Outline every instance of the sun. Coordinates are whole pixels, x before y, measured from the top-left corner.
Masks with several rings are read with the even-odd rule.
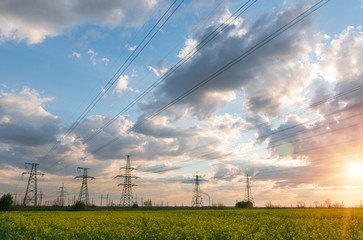
[[[363,176],[363,163],[353,163],[348,166],[349,174],[353,177],[359,177]]]

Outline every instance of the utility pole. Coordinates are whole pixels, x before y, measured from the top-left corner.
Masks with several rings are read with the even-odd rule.
[[[65,190],[64,183],[62,183],[62,185],[59,189],[59,194],[60,192],[59,199],[59,205],[63,207],[65,203],[65,200],[64,200],[66,192]]]
[[[102,206],[103,201],[102,203],[103,200],[103,194],[101,194],[101,208]]]
[[[18,205],[17,202],[17,193],[15,193],[15,196],[14,205]]]
[[[194,174],[195,179],[194,194],[193,192],[192,203],[192,207],[202,207],[202,202],[203,198],[202,197],[202,193],[200,187],[199,178],[202,177],[198,175],[198,173],[197,172],[195,176]]]
[[[43,190],[40,190],[39,197],[39,206],[43,205],[42,204],[42,200],[44,196],[43,192],[41,191]]]
[[[123,189],[120,201],[120,205],[124,207],[131,207],[134,202],[133,199],[132,187],[138,185],[131,183],[132,178],[137,179],[138,177],[131,175],[131,171],[135,170],[136,169],[131,167],[130,159],[130,155],[126,155],[127,157],[127,162],[125,167],[121,167],[120,170],[124,169],[125,170],[125,174],[121,175],[117,175],[115,178],[121,177],[124,178],[124,182],[119,184],[118,185],[118,186],[122,185],[123,187]]]
[[[209,207],[211,207],[210,202],[210,195],[207,193],[203,191],[202,193],[206,195],[208,198]]]
[[[247,173],[246,182],[246,186],[245,197],[245,201],[250,202],[254,205],[254,201],[251,190],[250,179],[250,177]]]
[[[24,206],[30,204],[28,203],[32,203],[35,206],[37,206],[38,201],[37,186],[37,177],[38,175],[42,176],[44,175],[43,173],[39,173],[37,170],[38,163],[25,163],[25,168],[27,168],[27,166],[31,166],[31,170],[26,172],[21,173],[24,174],[29,174],[29,177],[27,186],[24,198],[23,203]]]
[[[82,184],[79,195],[78,200],[85,203],[85,205],[89,205],[89,195],[87,183],[87,179],[90,178],[91,180],[96,178],[87,175],[89,174],[87,173],[89,168],[78,167],[77,169],[78,171],[83,170],[83,175],[76,176],[75,179],[80,178],[82,178]]]

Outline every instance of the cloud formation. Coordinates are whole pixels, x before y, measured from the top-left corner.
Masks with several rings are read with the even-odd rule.
[[[97,0],[92,2],[79,0],[73,1],[62,0],[54,2],[50,2],[46,0],[39,0],[30,2],[25,0],[6,0],[0,2],[0,40],[5,41],[10,40],[21,41],[25,40],[29,44],[35,44],[40,43],[48,37],[54,37],[62,34],[65,30],[76,28],[87,23],[99,26],[104,26],[113,28],[123,24],[126,26],[140,26],[149,15],[151,10],[157,5],[157,1],[151,0],[138,0],[134,1],[122,0],[106,0],[108,1]]]
[[[58,117],[53,115],[45,110],[44,107],[45,103],[52,101],[52,98],[47,98],[41,97],[37,91],[25,88],[20,91],[5,92],[1,91],[0,94],[0,142],[18,146],[38,146],[46,144],[50,144],[56,142],[56,136],[59,132],[59,121]]]
[[[321,43],[317,45],[316,52],[318,59],[316,70],[320,78],[311,83],[315,86],[314,96],[310,101],[311,105],[305,109],[305,114],[314,114],[309,118],[302,119],[294,115],[290,115],[285,121],[276,128],[269,127],[261,129],[259,139],[260,143],[268,139],[268,149],[272,158],[289,159],[296,161],[305,160],[308,166],[296,167],[278,170],[274,166],[268,172],[261,171],[259,178],[279,180],[281,185],[295,187],[300,184],[316,184],[322,186],[346,185],[348,183],[339,181],[329,176],[346,176],[347,166],[362,157],[361,148],[362,144],[363,124],[361,120],[363,115],[362,109],[363,103],[361,98],[363,90],[362,82],[363,71],[359,66],[359,62],[363,61],[363,34],[360,27],[349,27],[332,38],[324,38]]]
[[[313,77],[311,73],[313,72],[307,54],[314,49],[315,40],[308,37],[311,30],[311,19],[307,19],[303,24],[299,24],[271,42],[231,68],[216,77],[206,85],[189,95],[175,105],[175,114],[178,114],[179,106],[186,109],[192,115],[202,119],[210,117],[220,108],[226,105],[235,99],[236,91],[243,92],[245,99],[244,108],[253,113],[264,113],[271,116],[277,115],[280,109],[302,101],[300,92],[309,85]],[[263,39],[275,29],[288,22],[301,12],[301,8],[296,7],[283,12],[276,12],[269,15],[264,15],[252,23],[240,19],[226,28],[212,41],[208,44],[163,82],[156,92],[157,99],[144,104],[143,109],[147,108],[153,111],[163,104],[177,98],[213,74],[229,62]],[[180,51],[180,56],[184,56],[187,51],[199,43],[218,26],[214,25],[197,31],[192,38],[187,40],[185,48]]]
[[[80,58],[81,54],[77,52],[73,52],[72,55],[73,56],[77,57],[75,58]]]
[[[96,66],[97,62],[103,62],[107,64],[107,62],[111,61],[109,59],[104,57],[100,58],[96,58],[97,54],[97,53],[93,51],[95,50],[90,49],[88,51],[89,56],[90,54],[90,59],[94,66],[95,64]]]

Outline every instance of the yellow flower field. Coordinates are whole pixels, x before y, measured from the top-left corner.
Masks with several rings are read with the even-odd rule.
[[[129,211],[95,211],[73,212],[62,211],[34,212],[6,212],[0,214],[0,239],[363,239],[363,209],[267,209],[235,210],[230,210],[172,210],[150,211],[137,210]]]

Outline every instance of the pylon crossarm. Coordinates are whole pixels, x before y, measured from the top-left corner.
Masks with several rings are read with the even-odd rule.
[[[129,186],[127,187],[135,186],[139,186],[135,184],[121,183],[117,185],[120,186]]]
[[[134,170],[137,168],[130,167],[124,166],[126,167],[120,167],[120,170],[125,169],[130,170]]]
[[[123,177],[131,178],[135,178],[136,179],[141,177],[134,176],[130,174],[120,174],[122,175],[118,175],[113,178],[121,177],[125,178]]]

